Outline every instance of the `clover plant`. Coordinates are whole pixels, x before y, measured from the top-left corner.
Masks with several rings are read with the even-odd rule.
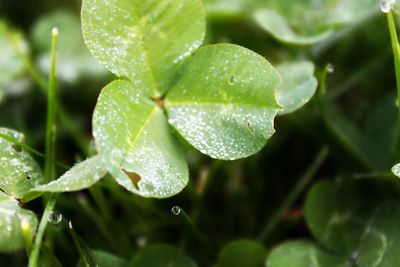
[[[119,78],[102,89],[93,116],[93,133],[99,157],[89,159],[58,180],[37,189],[43,191],[68,191],[86,188],[101,178],[103,172],[108,171],[119,184],[134,193],[147,197],[165,198],[179,193],[188,183],[188,168],[177,135],[181,136],[190,144],[201,152],[215,159],[232,160],[247,157],[261,150],[274,132],[273,124],[275,115],[280,111],[286,113],[293,111],[307,102],[315,92],[316,84],[311,63],[295,63],[281,66],[281,71],[290,75],[279,92],[284,108],[279,104],[275,95],[281,84],[281,79],[277,71],[265,58],[245,48],[231,44],[218,44],[201,46],[205,35],[205,13],[201,2],[196,0],[174,1],[158,3],[150,1],[142,5],[135,1],[121,0],[113,2],[84,0],[82,7],[82,29],[87,46],[96,58]],[[295,73],[300,67],[303,73]]]

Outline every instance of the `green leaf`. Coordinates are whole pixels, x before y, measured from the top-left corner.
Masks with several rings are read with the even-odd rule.
[[[84,43],[81,33],[80,19],[76,14],[66,11],[58,11],[42,17],[34,25],[32,33],[32,40],[37,50],[39,50],[38,63],[44,73],[49,73],[51,57],[51,43],[49,39],[52,28],[57,27],[60,32],[59,43],[57,57],[57,70],[58,78],[66,82],[74,83],[81,78],[88,77],[97,77],[103,75],[107,70],[95,60],[89,52]]]
[[[87,45],[95,57],[111,71],[116,75],[128,77],[140,89],[153,96],[161,95],[168,89],[179,62],[189,55],[201,45],[205,32],[205,12],[200,0],[175,0],[165,1],[151,0],[147,1],[135,0],[117,0],[111,2],[107,0],[84,0],[82,7],[82,27],[85,40]]]
[[[354,254],[356,259],[355,260],[357,266],[380,267],[400,266],[400,260],[398,256],[400,254],[400,232],[398,227],[400,218],[400,206],[396,201],[388,202],[380,206],[372,216],[368,222],[368,225],[365,229],[363,234],[360,239],[361,240],[359,248]]]
[[[169,121],[188,142],[203,153],[215,158],[232,160],[249,156],[259,151],[274,132],[273,121],[280,107],[275,98],[275,91],[280,85],[280,79],[278,74],[272,66],[262,57],[251,51],[239,46],[226,44],[204,46],[185,62],[179,72],[180,81],[168,92],[165,104],[168,113]]]
[[[351,254],[352,251],[357,248],[359,240],[358,237],[361,236],[365,223],[366,216],[354,209],[360,210],[360,193],[354,195],[353,189],[347,189],[352,195],[341,192],[339,194],[330,182],[324,181],[314,185],[308,194],[305,205],[306,220],[309,228],[319,242],[324,246],[332,250],[342,254]]]
[[[284,0],[277,1],[269,0],[261,4],[259,9],[254,12],[254,21],[263,29],[268,32],[279,41],[286,43],[300,45],[311,45],[325,40],[333,34],[335,28],[362,20],[370,16],[378,11],[378,1],[374,0],[356,0],[314,1],[304,0],[300,1]]]
[[[105,164],[102,159],[99,155],[87,159],[77,164],[58,179],[49,183],[50,184],[42,185],[33,189],[34,191],[51,192],[69,192],[82,190],[88,188],[100,180],[107,173]]]
[[[190,259],[183,254],[179,250],[174,247],[167,245],[160,244],[162,245],[152,245],[144,248],[135,255],[133,259],[128,266],[135,267],[158,267],[162,266],[175,267],[196,267],[197,265]]]
[[[257,242],[249,240],[239,240],[230,243],[224,247],[219,256],[217,263],[214,267],[244,267],[242,266],[251,267],[261,267],[265,266],[265,262],[267,255],[265,248]]]
[[[299,61],[295,62],[288,62],[281,64],[276,68],[282,79],[282,86],[278,89],[276,94],[278,102],[282,105],[284,109],[278,113],[282,115],[293,112],[300,108],[308,102],[312,97],[315,94],[318,83],[316,78],[314,76],[314,70],[315,68],[313,62],[303,61]]]
[[[268,259],[267,264],[268,267],[336,267],[349,267],[353,266],[344,258],[340,258],[325,251],[309,241],[304,241],[300,240],[298,241],[293,241],[287,242],[279,246],[273,250]]]
[[[305,208],[307,224],[314,235],[324,247],[335,253],[332,255],[340,255],[357,263],[356,266],[376,267],[397,266],[399,262],[397,256],[400,252],[400,232],[398,228],[398,221],[400,217],[400,206],[397,199],[392,199],[394,181],[387,182],[364,180],[342,183],[338,188],[327,182],[317,183],[312,189],[307,197]]]
[[[299,26],[300,32],[296,32],[293,28],[289,23],[286,18],[281,15],[274,10],[265,8],[257,10],[254,14],[254,20],[261,28],[269,33],[278,40],[285,43],[301,45],[309,45],[317,43],[327,39],[334,33],[333,29],[328,27],[319,31],[315,30],[311,32],[302,32],[303,28],[301,25]]]
[[[99,153],[107,163],[108,170],[118,183],[130,191],[146,197],[165,198],[176,194],[182,190],[188,182],[188,172],[187,165],[168,124],[162,110],[151,100],[142,96],[137,86],[127,81],[114,81],[102,90],[93,117],[93,131],[97,148]]]
[[[28,153],[20,148],[16,145],[0,137],[0,190],[1,190],[8,195],[16,199],[22,199],[25,193],[42,183],[43,177],[40,169],[36,163]],[[22,143],[24,142],[24,135],[16,131],[4,128],[0,128],[0,133],[4,135],[12,137]]]
[[[380,12],[379,5],[380,1],[372,0],[338,0],[335,4],[330,7],[329,14],[325,20],[325,24],[340,25],[348,24],[357,22]]]
[[[203,0],[204,3],[206,8],[207,14],[207,16],[224,17],[230,17],[243,16],[244,11],[247,9],[248,4],[253,1],[247,0]]]
[[[0,102],[2,97],[8,94],[18,94],[21,90],[25,89],[24,82],[20,83],[24,73],[25,65],[22,56],[29,54],[29,47],[22,34],[16,30],[10,29],[6,23],[0,19],[0,55],[1,53],[0,62]]]
[[[36,217],[34,213],[30,211],[20,208],[17,201],[12,200],[10,201],[0,201],[0,251],[7,252],[17,250],[23,248],[25,245],[25,236],[30,236],[31,239],[34,236],[38,222]]]

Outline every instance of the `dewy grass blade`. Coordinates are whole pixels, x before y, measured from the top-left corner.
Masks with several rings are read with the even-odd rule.
[[[54,28],[52,32],[52,55],[48,93],[48,107],[46,137],[45,169],[45,181],[49,182],[55,178],[55,161],[56,119],[57,106],[56,101],[57,80],[56,77],[56,62],[57,58],[56,55],[58,43],[58,29]],[[28,267],[38,267],[39,256],[43,238],[48,222],[48,216],[55,206],[56,200],[56,194],[51,194],[50,198],[49,198],[42,216],[34,242],[32,250],[29,257],[29,263]]]
[[[396,27],[394,19],[394,16],[392,11],[391,11],[387,13],[387,15],[388,25],[390,34],[392,47],[394,56],[395,72],[396,76],[397,86],[398,99],[397,100],[399,105],[400,103],[400,47],[397,34]]]

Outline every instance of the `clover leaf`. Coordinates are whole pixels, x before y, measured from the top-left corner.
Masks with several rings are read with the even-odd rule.
[[[336,187],[325,181],[318,183],[312,188],[307,197],[305,207],[307,225],[318,242],[318,244],[306,241],[297,241],[285,243],[274,250],[268,260],[269,266],[273,267],[288,266],[297,263],[293,266],[320,266],[335,267],[354,266],[373,267],[396,266],[400,264],[397,256],[400,252],[399,239],[400,241],[400,232],[398,228],[398,221],[400,217],[400,206],[397,199],[391,197],[389,188],[393,186],[390,180],[387,184],[380,181],[347,181]],[[370,199],[365,199],[364,195],[370,195]]]
[[[205,13],[201,0],[142,1],[134,0],[116,0],[111,2],[103,0],[84,0],[82,7],[82,27],[85,41],[90,51],[99,61],[120,78],[102,89],[93,117],[93,133],[97,149],[109,172],[121,186],[141,196],[161,198],[172,196],[181,191],[188,182],[188,167],[172,126],[193,146],[211,157],[231,160],[249,156],[259,151],[274,132],[273,125],[274,117],[281,108],[275,98],[275,91],[280,85],[279,74],[265,59],[251,51],[239,46],[227,44],[205,46],[199,49],[205,34]]]

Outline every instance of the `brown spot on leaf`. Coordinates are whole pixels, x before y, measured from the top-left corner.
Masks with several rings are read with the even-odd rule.
[[[138,184],[141,179],[141,176],[138,174],[133,172],[129,172],[125,170],[123,170],[125,173],[130,179],[135,187],[138,188]]]

